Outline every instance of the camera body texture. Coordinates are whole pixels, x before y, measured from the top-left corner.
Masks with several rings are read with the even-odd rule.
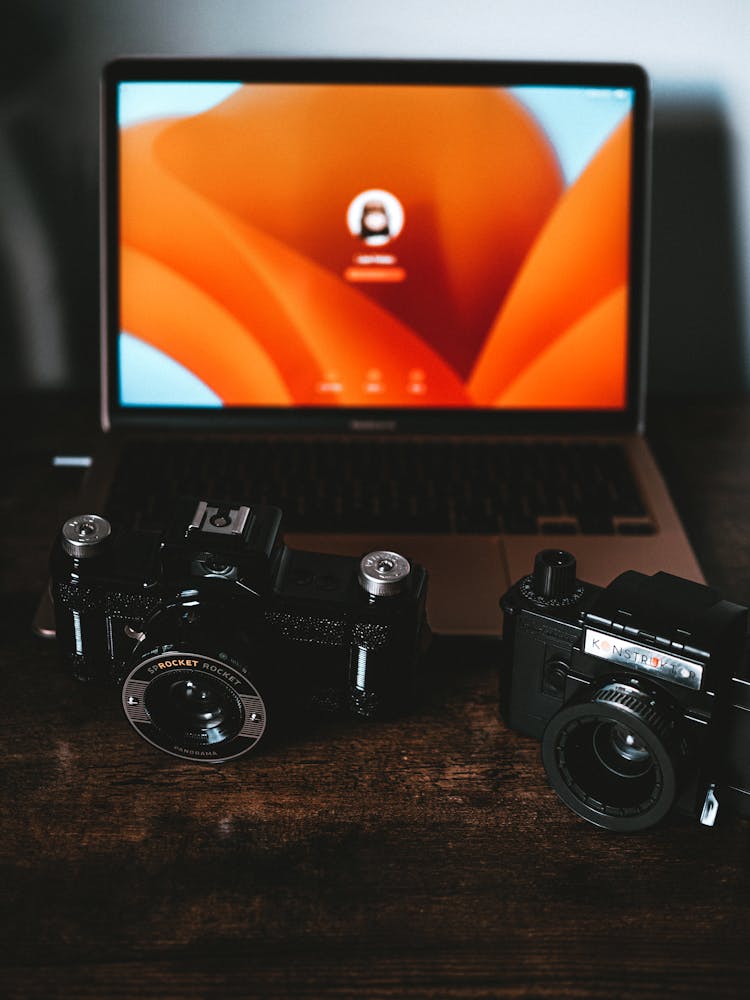
[[[542,741],[542,758],[551,786],[575,813],[601,827],[619,832],[649,828],[675,809],[713,825],[720,807],[750,817],[750,675],[747,664],[747,608],[721,599],[714,589],[665,573],[648,576],[631,570],[603,588],[577,580],[574,556],[561,550],[544,550],[537,555],[533,572],[513,585],[500,601],[504,614],[500,709],[508,726]]]
[[[160,536],[143,532],[113,531],[107,520],[91,514],[66,521],[51,553],[51,572],[57,636],[64,662],[78,680],[103,682],[120,687],[124,714],[139,734],[158,748],[186,760],[222,762],[246,753],[271,734],[291,729],[306,713],[346,711],[365,718],[396,715],[410,706],[416,692],[418,660],[430,637],[425,614],[427,574],[398,553],[380,550],[358,558],[294,550],[283,544],[280,511],[273,507],[187,499],[177,505],[171,526]]]

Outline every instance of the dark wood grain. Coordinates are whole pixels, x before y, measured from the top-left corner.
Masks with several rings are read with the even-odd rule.
[[[750,823],[728,820],[712,831],[679,816],[644,836],[622,837],[595,830],[568,812],[549,789],[539,760],[539,745],[506,731],[497,715],[497,642],[444,639],[433,646],[418,708],[406,720],[374,723],[312,721],[294,740],[249,760],[221,767],[185,765],[145,746],[123,722],[116,695],[76,684],[59,669],[54,646],[32,636],[29,621],[45,578],[48,543],[76,487],[74,476],[51,471],[48,460],[55,451],[83,447],[95,434],[94,407],[53,399],[5,405],[5,466],[0,600],[2,716],[0,853],[2,912],[0,991],[10,997],[488,997],[745,997],[750,969]],[[742,402],[666,405],[653,413],[653,442],[708,577],[735,599],[750,602],[750,529],[746,518],[750,478],[750,407]]]

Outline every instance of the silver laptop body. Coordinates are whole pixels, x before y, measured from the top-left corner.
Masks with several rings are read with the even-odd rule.
[[[348,448],[402,441],[417,449],[445,442],[454,453],[492,442],[617,445],[642,494],[642,509],[613,515],[604,533],[590,533],[564,503],[518,532],[499,516],[496,530],[474,530],[470,519],[454,520],[450,531],[408,525],[330,524],[310,530],[287,524],[286,541],[297,547],[356,555],[378,546],[396,548],[429,568],[429,616],[437,633],[498,635],[500,594],[528,570],[539,547],[573,550],[582,578],[604,585],[624,569],[671,572],[701,580],[701,573],[644,437],[645,337],[650,112],[647,76],[633,65],[400,61],[181,60],[149,59],[117,61],[105,69],[102,94],[102,442],[80,502],[87,510],[103,512],[125,442],[244,442],[345,442]],[[380,488],[381,468],[358,468],[359,491]],[[497,485],[511,504],[517,486],[511,474]],[[250,481],[244,500],[257,501]],[[205,490],[197,472],[194,493]],[[467,492],[461,480],[448,488]]]

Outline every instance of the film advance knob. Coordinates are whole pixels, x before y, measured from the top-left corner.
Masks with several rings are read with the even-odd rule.
[[[62,529],[62,547],[68,555],[78,558],[85,558],[97,554],[97,547],[108,538],[111,533],[111,526],[107,520],[97,515],[89,514],[73,517],[66,521]]]
[[[382,597],[395,596],[401,592],[410,573],[411,568],[408,560],[400,554],[385,550],[377,550],[367,554],[361,559],[359,569],[359,583],[367,593],[374,597]]]
[[[546,599],[565,598],[569,597],[575,592],[577,576],[576,560],[572,554],[564,550],[554,549],[545,549],[536,554],[532,578],[532,587],[535,594]]]

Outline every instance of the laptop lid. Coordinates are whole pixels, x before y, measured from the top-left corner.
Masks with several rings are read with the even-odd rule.
[[[116,61],[105,68],[103,87],[103,255],[102,392],[104,425],[235,427],[281,430],[400,430],[411,432],[621,431],[641,425],[648,88],[644,71],[633,65],[403,61],[136,59]]]

